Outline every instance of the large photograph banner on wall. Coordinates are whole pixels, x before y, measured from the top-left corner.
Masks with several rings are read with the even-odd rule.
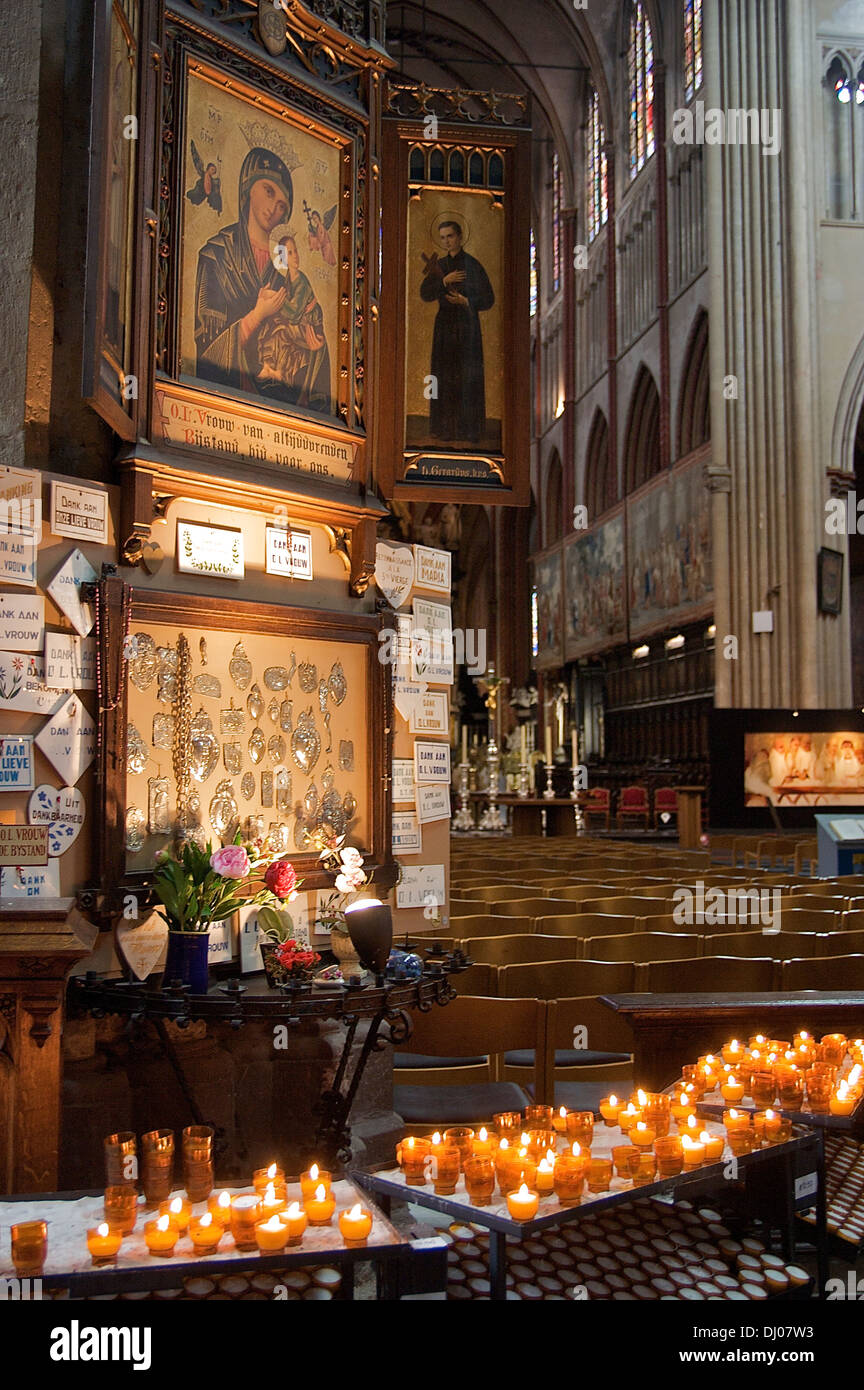
[[[684,620],[690,621],[711,612],[713,600],[711,557],[710,496],[704,485],[701,460],[652,480],[642,491],[627,500],[627,572],[631,638],[643,637]]]
[[[529,498],[530,408],[529,204],[520,194],[530,181],[530,138],[527,104],[512,98],[513,111],[494,125],[467,119],[459,94],[421,89],[388,91],[391,113],[407,100],[415,111],[434,101],[427,119],[385,119],[383,140],[382,359],[392,373],[381,385],[381,485],[387,497],[456,501],[527,506]],[[477,95],[491,113],[502,98]]]
[[[624,574],[624,519],[622,511],[585,533],[576,533],[564,547],[565,613],[565,660],[572,659],[627,640]]]

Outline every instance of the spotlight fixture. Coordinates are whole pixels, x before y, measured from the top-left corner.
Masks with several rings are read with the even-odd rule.
[[[683,634],[678,634],[666,640],[664,644],[667,651],[670,651],[679,649],[685,645],[685,638]]]
[[[632,654],[634,660],[641,660],[649,655],[650,650],[649,645],[645,644],[634,649]]]
[[[712,624],[707,628],[706,635],[707,640],[713,640],[716,636],[716,625]]]

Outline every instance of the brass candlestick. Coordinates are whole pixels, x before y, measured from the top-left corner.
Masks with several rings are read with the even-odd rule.
[[[459,765],[459,783],[458,787],[459,803],[459,809],[451,824],[452,831],[461,832],[470,832],[476,830],[470,806],[470,793],[469,786],[470,770],[468,762],[464,762]]]

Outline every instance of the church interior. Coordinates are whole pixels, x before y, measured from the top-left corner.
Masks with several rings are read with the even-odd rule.
[[[864,573],[864,0],[70,0],[11,18],[0,62],[1,297],[0,496],[0,1291],[48,1309],[52,1360],[124,1360],[147,1370],[161,1339],[153,1302],[676,1302],[659,1318],[669,1365],[718,1329],[753,1323],[745,1359],[770,1361],[772,1322],[819,1340],[824,1302],[856,1299],[864,1265],[864,886]],[[695,1327],[698,1301],[726,1304]]]

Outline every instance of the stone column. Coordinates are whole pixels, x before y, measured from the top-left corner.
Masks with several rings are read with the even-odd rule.
[[[814,154],[806,115],[811,95],[809,7],[805,0],[705,0],[706,80],[703,93],[707,129],[713,109],[728,112],[746,110],[770,114],[770,133],[779,130],[780,154],[764,154],[761,143],[706,144],[711,315],[712,453],[709,482],[712,491],[717,643],[716,700],[718,706],[812,707],[846,703],[851,699],[847,625],[817,612],[817,553],[824,540],[824,462],[816,456],[816,382],[818,378],[818,326],[813,294],[816,273],[815,214],[811,196]],[[752,612],[770,609],[775,617],[773,634],[752,634]],[[738,660],[723,659],[726,635],[738,638]]]

